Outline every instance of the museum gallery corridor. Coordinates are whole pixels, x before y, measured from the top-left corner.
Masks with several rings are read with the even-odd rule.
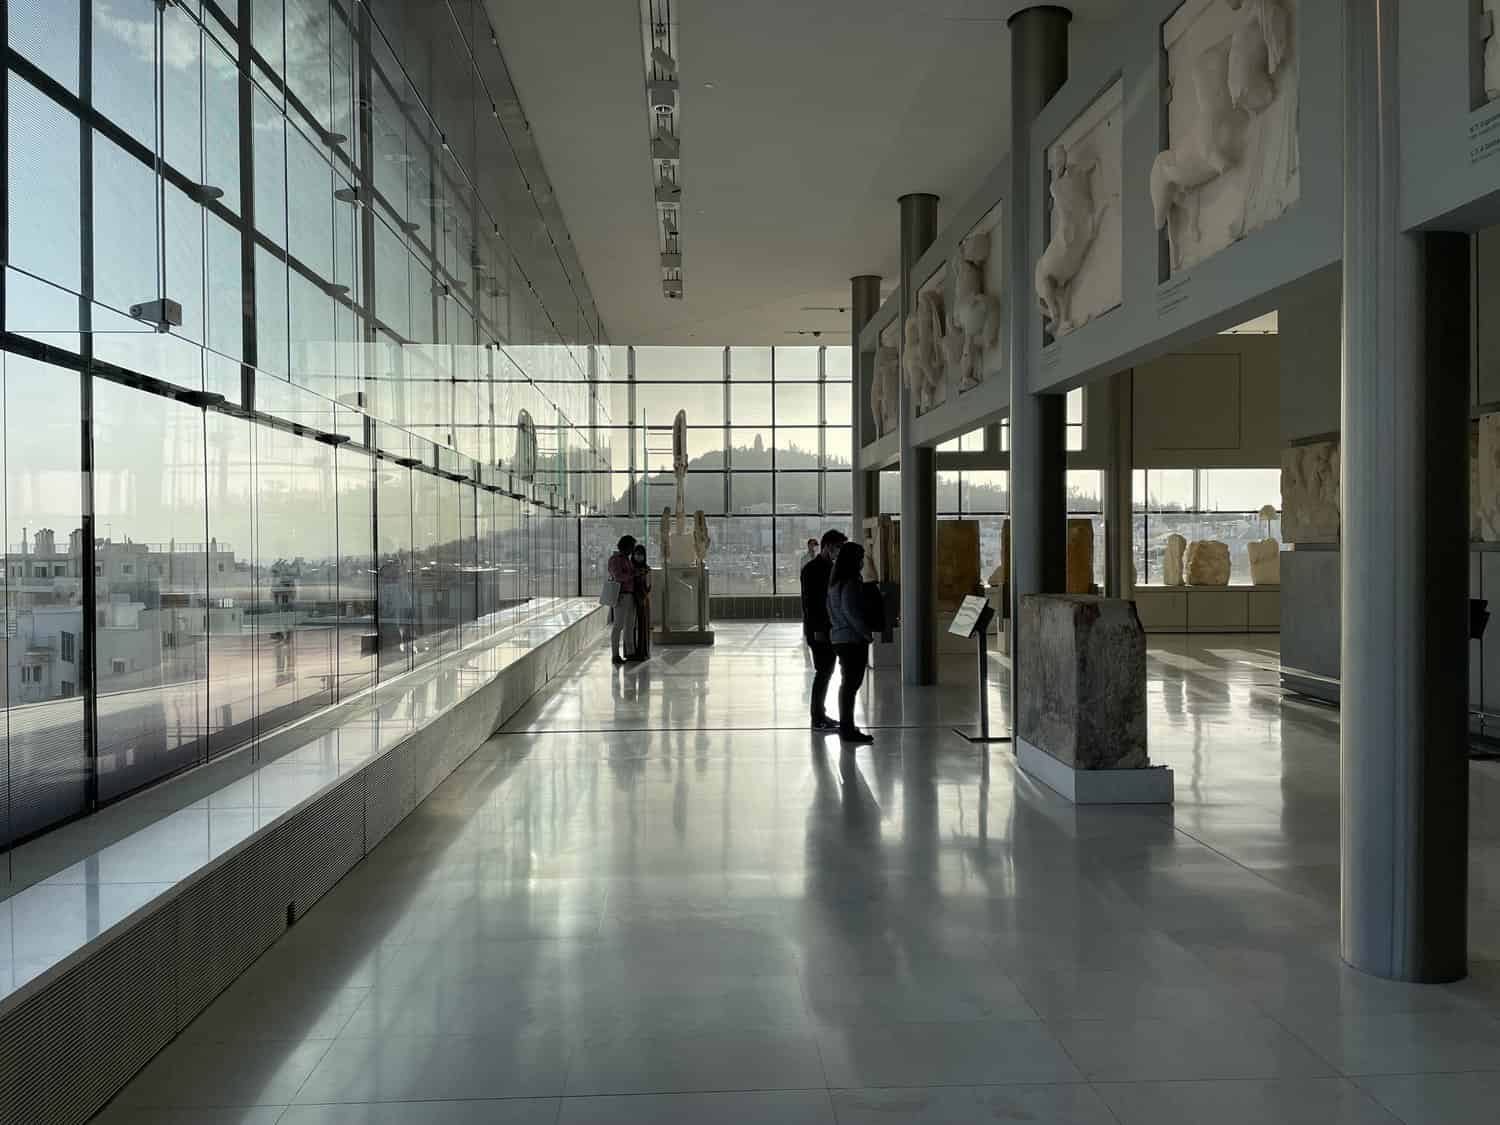
[[[904,689],[890,671],[876,670],[862,704],[878,742],[852,755],[805,730],[805,659],[795,624],[719,623],[716,648],[660,652],[649,664],[616,673],[598,646],[491,739],[121,1093],[99,1122],[378,1123],[949,1123],[1010,1120],[1104,1125],[1493,1122],[1500,1097],[1499,769],[1474,767],[1470,979],[1455,986],[1406,986],[1342,968],[1337,957],[1337,712],[1284,697],[1276,687],[1274,638],[1155,638],[1150,671],[1152,758],[1176,769],[1176,811],[1072,807],[1015,771],[1005,745],[983,757],[949,729],[973,713],[970,660],[945,657],[942,686]]]

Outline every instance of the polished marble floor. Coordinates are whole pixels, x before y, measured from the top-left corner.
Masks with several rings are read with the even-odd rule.
[[[660,650],[649,664],[615,671],[601,647],[515,717],[124,1091],[100,1122],[252,1122],[258,1125],[693,1122],[843,1125],[1020,1121],[1085,1125],[1471,1123],[1500,1121],[1500,768],[1474,767],[1472,975],[1460,985],[1420,988],[1374,980],[1341,966],[1337,954],[1337,712],[1284,697],[1276,687],[1274,638],[1170,638],[1152,642],[1150,687],[1152,756],[1176,768],[1176,810],[1074,809],[1016,772],[1006,746],[977,751],[950,730],[974,719],[971,660],[946,659],[941,687],[903,689],[897,673],[876,670],[861,701],[877,743],[850,755],[805,730],[807,668],[794,625],[723,624],[713,650]],[[997,724],[1005,721],[1004,671],[997,666],[990,693]]]

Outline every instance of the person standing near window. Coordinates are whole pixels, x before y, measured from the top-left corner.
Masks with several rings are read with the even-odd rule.
[[[620,594],[611,611],[611,638],[612,662],[616,667],[625,663],[625,653],[633,648],[637,614],[635,596],[635,573],[632,556],[636,543],[634,536],[625,535],[618,542],[616,552],[610,556],[607,566],[608,577],[619,585]]]
[[[646,546],[639,542],[634,545],[631,556],[634,576],[634,588],[637,612],[634,648],[627,654],[627,659],[638,662],[649,658],[651,641],[650,599],[652,584],[652,573],[647,561]]]
[[[859,729],[854,723],[854,706],[865,674],[872,635],[865,616],[862,571],[865,552],[861,544],[848,542],[839,549],[834,559],[827,596],[831,640],[837,656],[840,673],[838,732],[845,744],[868,744],[874,741],[873,737]]]
[[[838,730],[839,724],[827,716],[825,706],[826,693],[837,659],[830,635],[831,625],[828,608],[828,590],[835,557],[847,538],[840,532],[831,529],[823,535],[820,548],[800,569],[799,577],[804,638],[810,652],[814,668],[810,704],[811,729],[817,733]],[[818,546],[818,541],[809,539],[810,546]]]

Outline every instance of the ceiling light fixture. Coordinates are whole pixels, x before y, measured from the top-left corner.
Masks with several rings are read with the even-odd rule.
[[[648,114],[648,144],[652,167],[653,191],[658,230],[659,264],[664,298],[678,301],[683,295],[683,283],[680,220],[683,187],[680,168],[681,148],[678,29],[672,0],[639,0],[645,86]]]

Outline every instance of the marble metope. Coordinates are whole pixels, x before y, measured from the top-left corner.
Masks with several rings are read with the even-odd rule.
[[[1123,84],[1118,81],[1050,145],[1047,151],[1050,205],[1048,214],[1049,242],[1034,267],[1034,285],[1046,327],[1054,338],[1064,336],[1120,304],[1123,286],[1122,258],[1123,230],[1120,200],[1122,181],[1122,118]]]
[[[1340,536],[1340,449],[1337,441],[1322,441],[1287,448],[1283,451],[1281,482],[1283,539],[1289,543],[1338,543]]]
[[[1251,583],[1256,586],[1280,584],[1280,543],[1274,537],[1251,542],[1247,546]]]
[[[1094,529],[1092,520],[1087,518],[1074,518],[1067,521],[1066,564],[1066,589],[1069,594],[1089,594],[1094,592]]]
[[[1228,585],[1231,575],[1231,557],[1227,544],[1216,540],[1196,540],[1189,543],[1186,554],[1186,580],[1188,585],[1212,587]]]
[[[985,378],[991,354],[998,346],[1000,338],[1001,308],[999,298],[989,291],[986,270],[992,254],[992,239],[989,231],[974,231],[961,241],[952,265],[953,291],[949,321],[949,354],[957,353],[952,381],[960,393],[979,385]]]
[[[1500,98],[1500,33],[1500,0],[1482,0],[1482,11],[1489,21],[1488,35],[1483,42],[1483,78],[1486,97],[1492,101]]]
[[[1169,586],[1179,586],[1184,584],[1184,558],[1187,545],[1187,539],[1179,533],[1172,533],[1167,536],[1164,553],[1163,572],[1163,584]]]
[[[955,609],[964,598],[981,590],[980,547],[979,523],[973,519],[937,520],[936,549],[936,598],[938,606],[945,611]]]
[[[1168,148],[1156,156],[1150,175],[1150,191],[1157,228],[1167,234],[1172,273],[1187,269],[1280,216],[1300,195],[1298,136],[1298,61],[1295,51],[1298,0],[1187,0],[1162,27],[1168,74]]]
[[[1021,600],[1017,625],[1021,691],[1016,723],[1016,735],[1040,750],[1077,770],[1149,768],[1146,714],[1146,637],[1132,601],[1072,595],[1025,595]]]
[[[1486,542],[1500,542],[1500,412],[1481,415],[1478,420],[1477,479],[1472,502],[1479,540]]]
[[[880,343],[875,354],[870,396],[871,411],[878,435],[884,435],[894,429],[899,416],[900,400],[900,354],[897,348]]]

